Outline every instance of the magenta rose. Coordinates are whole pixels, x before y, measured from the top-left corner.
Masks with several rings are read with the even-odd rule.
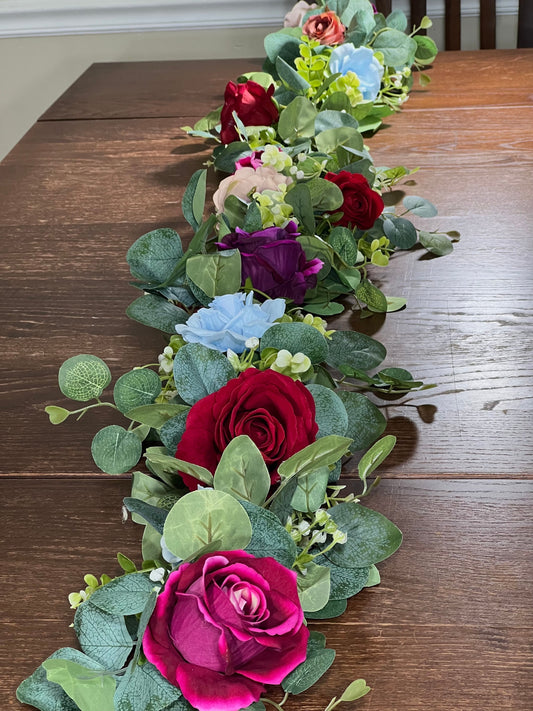
[[[143,649],[147,658],[169,682],[179,687],[185,698],[200,711],[238,711],[257,701],[265,690],[264,684],[280,684],[287,674],[305,660],[308,636],[298,595],[295,572],[286,568],[271,557],[257,558],[242,550],[206,554],[194,563],[184,563],[170,575],[159,597],[143,638]]]
[[[296,223],[291,221],[285,228],[271,227],[252,233],[248,233],[237,227],[235,232],[227,234],[217,245],[219,249],[238,249],[241,255],[242,271],[242,285],[249,278],[254,288],[272,298],[290,298],[297,304],[302,304],[307,291],[316,287],[318,274],[324,263],[318,258],[307,260],[304,250],[296,238],[298,234]]]

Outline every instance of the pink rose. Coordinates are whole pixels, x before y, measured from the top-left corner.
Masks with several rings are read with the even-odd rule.
[[[179,687],[185,698],[200,711],[238,711],[258,700],[265,689],[264,684],[280,684],[287,674],[305,660],[309,633],[303,622],[303,614],[298,597],[295,572],[286,568],[272,558],[257,558],[242,550],[205,554],[195,563],[184,563],[170,575],[159,597],[143,638],[143,649],[147,658],[169,682]]]
[[[227,197],[232,194],[246,202],[250,202],[249,192],[261,192],[268,189],[278,191],[280,185],[284,184],[288,185],[293,182],[291,178],[277,172],[272,166],[261,166],[256,169],[249,167],[240,168],[232,175],[224,179],[220,182],[219,187],[213,196],[213,202],[216,208],[217,213],[223,212],[224,207],[224,203]]]
[[[284,27],[297,27],[301,26],[303,18],[308,11],[318,7],[316,3],[309,4],[304,0],[299,0],[287,14],[284,19]]]

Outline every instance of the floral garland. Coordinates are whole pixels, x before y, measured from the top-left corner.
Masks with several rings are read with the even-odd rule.
[[[131,496],[124,500],[124,512],[144,527],[141,569],[119,552],[123,576],[85,576],[86,588],[69,596],[81,649],[59,649],[18,687],[18,699],[44,711],[180,711],[226,711],[282,709],[289,696],[307,691],[333,663],[335,652],[325,647],[325,636],[308,629],[306,621],[341,616],[350,597],[381,580],[376,565],[399,548],[402,533],[387,518],[359,503],[380,479],[368,480],[395,445],[381,410],[368,396],[399,394],[428,387],[403,368],[379,368],[387,353],[383,344],[361,333],[331,329],[322,317],[343,312],[350,300],[363,316],[404,308],[405,299],[385,296],[370,280],[369,270],[386,267],[393,252],[421,244],[437,256],[449,253],[456,235],[421,231],[405,215],[432,217],[437,209],[421,196],[405,197],[401,214],[385,204],[382,193],[415,171],[375,166],[361,134],[372,132],[408,98],[413,72],[433,62],[437,49],[430,39],[416,33],[432,24],[427,17],[409,35],[404,14],[378,15],[367,0],[331,0],[327,5],[298,2],[285,19],[285,28],[265,38],[265,67],[227,84],[223,105],[186,131],[218,142],[207,166],[226,173],[213,194],[214,213],[205,218],[208,168],[200,168],[191,178],[182,201],[183,213],[194,233],[186,250],[175,230],[160,228],[138,238],[126,255],[135,284],[144,293],[128,307],[128,316],[171,336],[157,363],[138,367],[117,378],[110,401],[100,399],[112,380],[108,366],[95,355],[77,355],[64,362],[59,371],[59,388],[68,399],[89,404],[72,411],[55,405],[45,408],[53,425],[95,407],[110,406],[125,417],[128,426],[110,425],[96,433],[90,448],[96,465],[107,474],[122,474],[136,467],[144,454],[146,471],[133,471]],[[356,452],[360,494],[348,493],[339,481],[343,460]],[[360,678],[327,705],[326,711],[364,696],[370,689]],[[265,697],[265,685],[281,685],[283,697],[277,701]]]

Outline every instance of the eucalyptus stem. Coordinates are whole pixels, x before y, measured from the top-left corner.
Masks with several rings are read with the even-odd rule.
[[[272,700],[266,697],[262,697],[262,701],[270,705],[279,711],[284,711],[283,709],[283,705],[287,700],[290,694],[286,693],[285,694],[283,698],[279,703],[279,704]]]
[[[117,406],[114,404],[109,402],[105,402],[98,400],[98,402],[94,404],[78,409],[79,410],[70,411],[70,414],[74,414],[81,413],[83,414],[90,409],[95,408],[101,406],[108,406],[118,410]]]

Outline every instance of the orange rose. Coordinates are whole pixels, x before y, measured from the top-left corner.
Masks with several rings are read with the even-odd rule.
[[[321,45],[335,45],[343,42],[345,37],[345,28],[336,14],[331,10],[321,14],[312,16],[307,20],[303,27],[303,33],[312,38],[320,41]]]

